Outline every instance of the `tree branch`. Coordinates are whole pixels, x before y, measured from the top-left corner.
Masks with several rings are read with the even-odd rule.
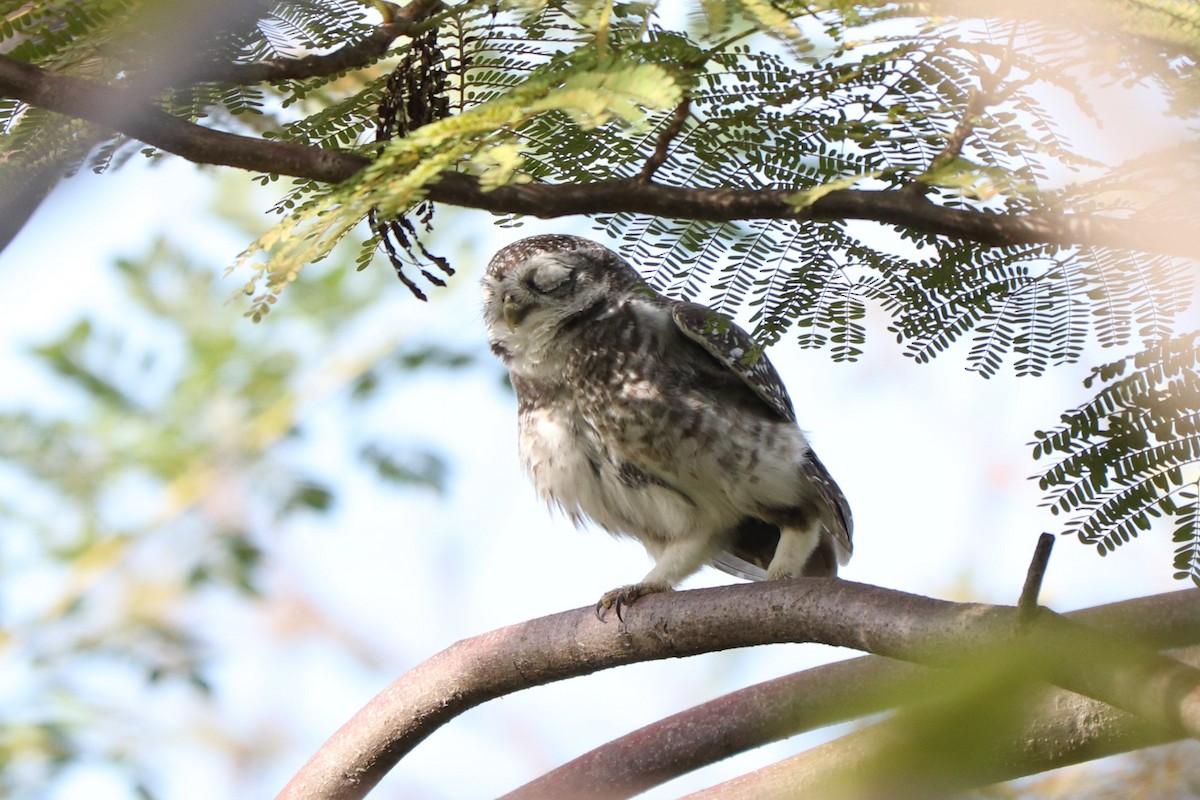
[[[944,207],[900,189],[888,190],[837,189],[828,193],[809,206],[798,210],[788,202],[790,190],[767,190],[677,187],[645,183],[636,179],[614,180],[578,185],[525,184],[504,186],[485,193],[474,178],[457,173],[447,173],[428,190],[432,200],[502,213],[521,213],[544,218],[581,214],[628,212],[673,218],[696,219],[716,222],[753,219],[793,219],[799,221],[861,220],[872,221],[994,246],[1036,243],[1063,245],[1098,245],[1186,255],[1191,251],[1176,251],[1177,226],[1100,217],[1065,215],[1006,215]]]
[[[530,621],[461,641],[417,666],[370,702],[324,744],[281,793],[279,798],[359,798],[365,795],[401,757],[441,725],[471,707],[514,691],[625,664],[760,644],[787,642],[821,642],[929,664],[960,664],[968,654],[1019,640],[1015,608],[946,602],[841,580],[797,579],[648,596],[640,600],[624,627],[599,623],[589,607]],[[1159,646],[1181,646],[1200,636],[1200,590],[1188,590],[1073,615],[1083,623],[1140,633]],[[1040,620],[1024,630],[1044,628]]]
[[[1018,603],[1020,617],[1023,622],[1034,618],[1039,607],[1038,602],[1044,577],[1055,541],[1054,534],[1042,533],[1036,546],[1034,555],[1031,561]]]
[[[814,668],[742,689],[651,724],[605,744],[503,796],[502,800],[622,800],[718,760],[811,730],[888,710],[913,699],[943,697],[952,685],[944,672],[870,655]],[[1046,690],[1046,698],[1026,722],[1038,735],[1022,740],[991,742],[990,761],[1000,761],[1011,774],[1006,777],[979,776],[979,785],[1179,738],[1106,704],[1063,690]],[[1126,636],[1144,631],[1127,617],[1114,618],[1114,605],[1067,614],[1072,620],[1103,632]],[[1175,638],[1158,639],[1159,631],[1151,631],[1143,644],[1157,648],[1179,643]],[[1049,550],[1040,539],[1037,559]],[[1191,638],[1200,640],[1200,629]]]
[[[657,139],[655,149],[639,174],[639,180],[643,182],[650,182],[658,169],[667,161],[670,144],[682,130],[691,109],[690,98],[686,98],[677,106]]]
[[[304,79],[329,75],[366,66],[384,55],[398,37],[412,35],[429,16],[441,7],[441,0],[413,0],[400,8],[392,3],[381,3],[389,15],[367,37],[326,54],[315,54],[293,59],[269,59],[255,62],[201,65],[187,75],[190,82],[224,82],[245,85],[263,82]]]
[[[918,698],[943,699],[947,692],[947,676],[942,672],[871,655],[810,669],[740,690],[654,723],[605,744],[503,796],[500,800],[624,800],[682,775],[738,753],[822,727],[882,712]],[[931,766],[918,752],[918,773],[941,784],[953,779],[958,790],[972,788],[1179,739],[1135,716],[1066,690],[1043,687],[1023,710],[1023,723],[1016,733],[991,736],[973,769],[949,768],[944,758]],[[830,746],[824,746],[700,792],[697,797],[771,797],[775,791],[785,797],[828,796],[808,785],[799,793],[795,783],[817,773],[829,775],[846,751],[879,753],[878,743],[867,749],[853,734]],[[880,792],[879,796],[903,795],[890,772],[894,793]],[[865,763],[858,763],[855,774],[861,778]],[[934,746],[931,751],[945,753],[947,748]]]
[[[841,189],[829,192],[810,205],[799,209],[788,201],[794,191],[783,189],[739,189],[666,186],[634,178],[565,185],[534,184],[510,185],[485,191],[474,176],[449,172],[428,187],[428,200],[494,212],[525,214],[543,218],[624,212],[712,221],[760,219],[790,219],[798,221],[866,220],[993,246],[1025,244],[1092,245],[1193,256],[1192,242],[1180,240],[1178,225],[1106,217],[1060,214],[1012,215],[945,207],[902,189],[884,190]],[[220,165],[334,183],[347,180],[370,161],[365,156],[295,143],[265,140],[213,130],[172,116],[146,103],[139,93],[55,73],[0,55],[0,95],[102,125],[196,163]]]
[[[824,665],[738,690],[646,726],[606,743],[505,795],[500,800],[623,800],[691,771],[745,751],[808,731],[893,708],[901,699],[937,689],[945,680],[934,670],[875,656],[866,656]]]
[[[147,104],[139,93],[46,71],[0,54],[0,95],[101,125],[197,163],[220,165],[309,178],[325,182],[340,182],[369,162],[365,157],[288,142],[275,142],[213,130],[178,118]]]
[[[1044,686],[1023,697],[1002,696],[999,701],[1007,704],[997,719],[921,716],[903,711],[882,722],[733,779],[687,796],[688,800],[790,800],[797,797],[921,798],[925,800],[958,795],[964,791],[1110,755],[1161,744],[1177,738],[1133,715],[1070,692]],[[986,729],[986,742],[971,736],[971,724]],[[980,698],[985,705],[993,698]]]

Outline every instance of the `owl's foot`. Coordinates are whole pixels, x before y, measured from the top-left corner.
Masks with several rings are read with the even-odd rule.
[[[606,592],[595,605],[595,613],[599,620],[603,622],[609,609],[615,610],[618,620],[624,622],[624,610],[636,600],[644,595],[668,591],[670,587],[662,584],[646,582],[625,586]]]
[[[818,547],[820,540],[820,527],[816,524],[803,527],[782,527],[780,539],[773,557],[768,567],[766,576],[768,580],[791,579],[808,573],[805,567],[810,557]]]

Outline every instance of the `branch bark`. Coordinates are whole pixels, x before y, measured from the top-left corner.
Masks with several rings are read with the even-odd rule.
[[[366,66],[385,55],[392,43],[398,38],[418,32],[422,23],[442,5],[441,0],[413,0],[400,8],[392,3],[380,3],[387,12],[387,18],[362,40],[348,44],[329,53],[309,55],[292,59],[268,59],[254,62],[204,65],[194,69],[188,76],[190,82],[224,82],[242,85],[285,80],[299,80],[330,75]]]
[[[624,800],[670,780],[733,755],[811,730],[883,711],[920,692],[933,692],[943,680],[937,671],[881,657],[866,656],[821,666],[741,689],[646,726],[596,748],[503,796],[503,800]]]
[[[1017,640],[1019,628],[1015,608],[946,602],[841,580],[796,579],[649,596],[640,600],[624,626],[600,623],[588,607],[515,625],[457,643],[414,668],[364,707],[325,744],[283,790],[279,798],[358,798],[364,796],[403,755],[452,717],[483,702],[522,689],[629,663],[767,643],[820,642],[928,664],[959,664],[967,653]],[[1180,646],[1200,637],[1200,590],[1190,590],[1094,610],[1080,619],[1153,638],[1155,646]],[[1041,619],[1023,629],[1042,627]]]
[[[146,103],[141,93],[50,72],[0,54],[0,94],[39,107],[95,123],[196,163],[218,165],[304,177],[325,182],[340,182],[369,162],[365,157],[288,142],[275,142],[209,129],[173,116]]]
[[[687,796],[689,800],[790,800],[797,797],[918,799],[925,800],[959,795],[964,791],[1110,755],[1161,744],[1177,738],[1135,716],[1067,691],[1044,687],[1014,701],[1006,710],[1008,719],[990,727],[985,746],[973,740],[971,726],[981,720],[942,719],[931,731],[928,721],[903,712],[874,725],[744,775]]]
[[[866,220],[993,246],[1035,243],[1129,248],[1143,251],[1192,256],[1191,242],[1181,240],[1176,226],[1116,218],[1064,214],[1010,215],[946,207],[904,189],[876,190],[841,189],[830,192],[801,210],[788,202],[793,192],[785,189],[739,189],[667,186],[633,178],[574,185],[527,184],[503,186],[486,192],[474,176],[450,172],[428,187],[428,200],[500,213],[519,213],[544,218],[622,212],[711,221],[786,219],[801,221]],[[99,124],[191,161],[334,183],[349,179],[369,162],[365,156],[295,143],[264,140],[210,129],[169,115],[146,103],[141,93],[58,74],[0,55],[0,95]]]
[[[729,756],[814,729],[888,710],[903,702],[944,696],[953,683],[944,672],[875,656],[867,656],[818,667],[742,689],[648,725],[597,748],[503,796],[503,800],[621,800]],[[975,786],[1179,738],[1133,715],[1065,690],[1045,689],[1022,723],[1030,733],[989,741],[988,757],[1002,773],[975,770]],[[1143,644],[1157,648],[1179,643],[1172,631],[1149,630],[1132,622],[1119,605],[1074,612],[1066,617],[1096,630],[1119,635],[1146,634]],[[770,766],[757,778],[736,779],[727,785],[734,796],[754,797],[753,791],[768,791],[776,777]],[[1200,626],[1190,638],[1200,642]],[[971,783],[961,770],[956,779]],[[801,774],[816,770],[803,765]],[[791,775],[782,766],[780,775]],[[828,764],[814,756],[814,763]]]

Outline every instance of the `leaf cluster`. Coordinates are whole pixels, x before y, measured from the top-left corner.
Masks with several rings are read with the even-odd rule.
[[[294,281],[305,264],[318,261],[372,212],[385,219],[405,214],[424,201],[424,187],[450,169],[477,174],[497,185],[519,178],[518,167],[527,162],[521,130],[544,119],[553,119],[565,139],[583,131],[627,129],[640,121],[645,109],[667,109],[679,101],[679,89],[669,73],[659,65],[596,57],[594,43],[567,54],[546,52],[557,40],[541,43],[543,63],[531,63],[506,92],[493,94],[489,86],[494,79],[495,61],[488,41],[462,31],[444,46],[448,84],[457,88],[460,113],[423,124],[403,137],[383,142],[371,164],[341,186],[310,192],[307,186],[291,200],[291,215],[256,243],[243,255],[243,262],[260,254],[268,256],[246,288],[254,297],[249,315],[261,319],[283,287]],[[488,34],[499,30],[495,51],[512,57],[505,28],[489,16]],[[522,26],[548,25],[543,14]],[[476,95],[472,82],[478,74],[485,88]],[[363,259],[377,246],[374,238],[367,243]],[[472,48],[468,54],[454,49],[463,46]]]
[[[1149,529],[1154,518],[1167,518],[1174,529],[1176,577],[1200,582],[1200,429],[1200,331],[1162,340],[1136,354],[1095,368],[1085,384],[1099,389],[1090,401],[1064,414],[1058,429],[1037,432],[1033,447],[1034,457],[1056,459],[1042,474],[1039,480],[1053,512],[1067,517],[1066,530],[1104,555]]]

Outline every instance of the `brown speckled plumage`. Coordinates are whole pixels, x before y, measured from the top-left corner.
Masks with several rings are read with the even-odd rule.
[[[622,258],[595,242],[573,236],[551,235],[523,239],[496,253],[483,280],[484,310],[492,350],[508,365],[518,399],[521,457],[542,500],[562,508],[577,524],[587,517],[612,533],[638,538],[656,560],[655,568],[641,582],[606,593],[597,612],[615,606],[618,612],[642,594],[669,589],[706,563],[750,579],[834,574],[851,554],[852,521],[846,500],[797,427],[791,401],[775,369],[749,336],[727,318],[699,305],[670,300],[654,293]]]

